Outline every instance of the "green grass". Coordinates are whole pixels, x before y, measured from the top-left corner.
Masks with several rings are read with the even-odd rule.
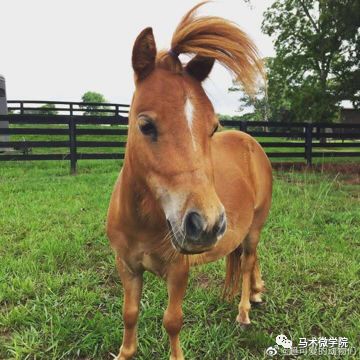
[[[121,315],[122,289],[115,269],[113,256],[104,233],[104,227],[109,197],[121,163],[113,161],[80,161],[78,176],[68,176],[68,162],[43,162],[1,163],[0,173],[0,359],[111,359],[110,353],[117,353],[121,341],[123,326]],[[360,194],[358,185],[339,175],[289,172],[275,174],[274,197],[271,213],[259,246],[261,266],[268,291],[265,296],[266,306],[251,310],[252,327],[244,332],[236,325],[237,303],[229,303],[221,299],[221,288],[224,277],[224,265],[223,261],[193,269],[184,305],[185,322],[181,337],[186,359],[262,359],[266,348],[275,344],[275,337],[283,332],[297,344],[300,337],[348,337],[350,345],[357,347],[360,324],[359,315],[359,284]],[[167,337],[162,325],[162,315],[166,305],[166,284],[147,273],[141,304],[142,308],[139,325],[139,346],[137,359],[168,359],[169,349]]]
[[[69,135],[30,135],[26,134],[24,135],[11,135],[10,140],[13,141],[69,141]],[[114,141],[125,142],[128,137],[120,135],[119,136],[109,135],[77,135],[77,141],[85,141],[112,142]],[[62,148],[60,147],[31,147],[31,154],[69,154],[69,147]],[[83,153],[112,153],[119,152],[120,148],[106,147],[79,147],[76,151]],[[68,130],[68,125],[46,125],[11,125],[11,128],[34,128],[55,129]],[[125,129],[128,127],[123,125],[117,126],[106,126],[98,125],[94,126],[90,125],[77,125],[77,129],[101,129],[112,130]],[[120,152],[124,152],[123,148]]]

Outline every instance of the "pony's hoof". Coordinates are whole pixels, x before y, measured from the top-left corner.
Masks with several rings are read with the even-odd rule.
[[[250,324],[244,323],[240,323],[240,328],[242,331],[246,331],[250,328],[251,324],[249,323]]]
[[[262,293],[260,292],[256,293],[255,293],[251,295],[250,299],[250,303],[253,304],[258,303],[262,303],[263,301],[262,297]]]
[[[263,301],[250,301],[251,305],[256,308],[259,308],[264,306],[265,304],[265,302]]]
[[[114,360],[127,360],[132,359],[136,352],[136,346],[126,347],[128,348],[123,347],[123,344],[120,348],[120,352],[118,355]]]
[[[246,319],[244,320],[240,318],[240,315],[238,315],[236,319],[236,320],[239,324],[241,329],[245,331],[246,330],[250,327],[251,323],[249,319]]]

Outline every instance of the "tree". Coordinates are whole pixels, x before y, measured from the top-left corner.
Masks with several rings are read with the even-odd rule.
[[[106,103],[107,101],[104,96],[100,93],[95,92],[91,91],[87,91],[82,97],[82,102],[85,103]],[[84,115],[96,115],[100,116],[108,114],[107,113],[102,111],[95,111],[100,109],[101,110],[108,109],[108,107],[100,105],[94,105],[88,104],[86,105],[81,105],[81,108],[84,109]]]
[[[57,115],[58,113],[57,109],[56,111],[56,106],[53,104],[45,104],[38,108],[24,110],[24,114],[35,115]]]
[[[57,109],[56,111],[56,106],[53,104],[46,104],[42,106],[41,106],[38,111],[38,114],[47,115],[57,115],[58,113]]]
[[[284,113],[299,121],[307,120],[318,121],[335,120],[341,100],[350,100],[356,108],[360,105],[360,0],[275,0],[272,6],[265,12],[262,27],[263,32],[275,38],[274,46],[276,51],[276,57],[268,64],[269,68],[268,85],[269,101],[273,117],[278,118]]]
[[[241,115],[241,119],[245,120],[264,121],[268,121],[271,116],[271,110],[269,106],[267,91],[267,87],[264,79],[261,78],[258,88],[256,93],[250,95],[245,92],[243,88],[235,83],[232,87],[228,89],[231,92],[240,92],[240,96],[239,101],[240,103],[238,111],[243,111],[248,110],[248,112]],[[265,67],[267,74],[269,74],[268,63],[272,59],[268,58],[263,59]]]
[[[249,110],[249,112],[241,116],[242,118],[257,121],[268,121],[270,116],[270,111],[267,96],[266,89],[265,85],[260,87],[255,95],[248,95],[242,88],[237,86],[232,86],[234,87],[229,88],[229,91],[238,91],[242,93],[239,99],[240,104],[239,111]]]

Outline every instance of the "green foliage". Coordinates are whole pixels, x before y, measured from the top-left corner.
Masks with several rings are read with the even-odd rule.
[[[39,115],[57,115],[58,113],[57,109],[56,111],[56,106],[53,104],[47,104],[43,105],[39,108],[33,110],[31,109],[24,110],[24,114]]]
[[[253,114],[251,113],[247,114],[237,115],[217,114],[219,121],[228,120],[236,121],[247,120],[252,120],[251,115]]]
[[[57,109],[56,111],[56,106],[53,104],[46,104],[42,106],[41,106],[39,110],[39,114],[48,115],[57,115],[58,113]]]
[[[81,99],[83,103],[106,103],[107,101],[104,96],[100,93],[95,92],[91,91],[86,91],[88,92],[84,93]],[[100,115],[105,115],[108,113],[101,111],[95,111],[97,110],[101,110],[108,109],[108,107],[100,105],[94,105],[88,104],[86,105],[82,105],[81,108],[84,109],[84,115],[95,115],[102,116]]]
[[[323,0],[276,0],[270,8],[265,12],[262,27],[263,32],[274,38],[275,42],[276,57],[269,62],[269,102],[275,119],[280,119],[285,115],[292,120],[330,121],[336,118],[339,104],[343,100],[350,100],[356,106],[360,106],[360,2],[356,0],[329,1]]]
[[[240,96],[239,100],[240,104],[239,107],[239,111],[252,110],[247,113],[240,116],[240,120],[265,121],[269,120],[270,114],[270,110],[266,92],[265,86],[261,86],[258,90],[256,94],[251,96],[244,92],[242,88],[235,85],[228,90],[232,92],[236,91],[240,92]]]
[[[237,115],[234,116],[226,114],[217,114],[217,116],[220,121],[225,120],[241,120],[241,116]]]
[[[89,91],[83,94],[82,99],[83,102],[94,103],[105,103],[106,101],[105,96],[100,93],[95,92],[91,91]]]

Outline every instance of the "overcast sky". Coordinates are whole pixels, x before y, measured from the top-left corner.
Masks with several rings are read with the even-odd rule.
[[[10,0],[0,2],[0,73],[6,77],[8,99],[80,101],[82,94],[89,90],[101,92],[109,102],[129,103],[134,89],[133,84],[131,62],[131,54],[133,42],[140,31],[147,26],[153,27],[158,49],[169,48],[171,36],[180,19],[188,9],[199,2],[198,0],[167,1],[163,0],[132,0],[128,1],[112,0]],[[202,14],[222,16],[234,21],[253,38],[263,56],[270,56],[274,53],[271,39],[261,33],[262,14],[273,0],[252,0],[252,7],[239,0],[221,0],[206,5],[201,9]],[[217,112],[225,114],[234,114],[238,106],[238,94],[226,92],[232,81],[225,70],[216,65],[205,85]]]

